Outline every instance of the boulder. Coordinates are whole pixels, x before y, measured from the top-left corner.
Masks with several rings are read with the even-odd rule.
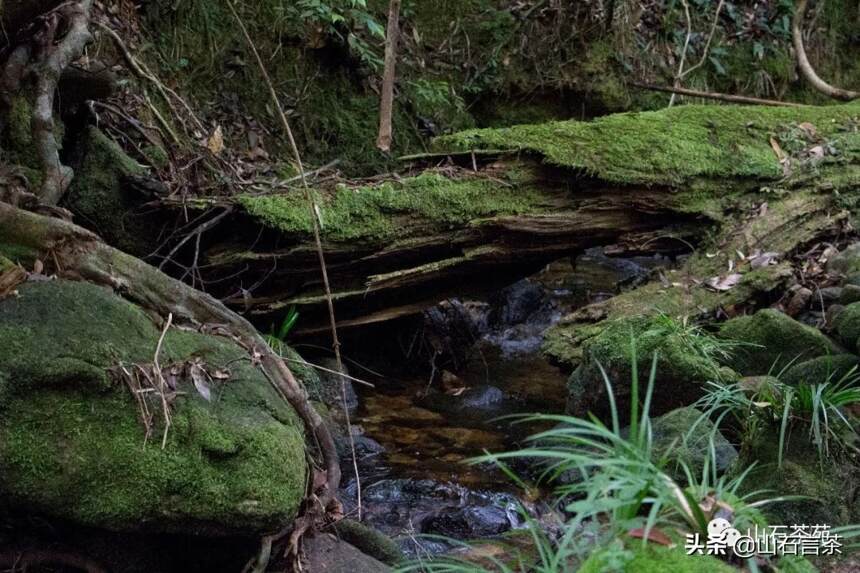
[[[860,365],[860,357],[852,354],[838,354],[822,356],[792,365],[780,378],[783,383],[795,386],[802,383],[817,384],[828,382],[838,382],[849,373]]]
[[[668,455],[670,459],[669,468],[679,480],[685,476],[679,467],[674,469],[672,461],[685,463],[694,475],[700,475],[706,459],[710,456],[710,444],[713,439],[716,467],[719,473],[725,472],[738,457],[737,450],[702,412],[692,407],[684,407],[672,411],[652,420],[653,450],[657,458]]]
[[[584,343],[582,362],[569,378],[567,410],[573,415],[582,416],[591,411],[600,416],[608,414],[608,403],[605,384],[601,368],[605,371],[611,383],[619,411],[623,416],[628,410],[632,371],[632,343],[635,338],[639,377],[640,395],[644,395],[654,353],[658,357],[652,413],[657,415],[693,402],[703,394],[703,384],[709,381],[737,379],[736,373],[727,368],[723,368],[678,326],[666,323],[663,318],[633,317],[615,321]]]
[[[248,359],[248,353],[229,339],[172,327],[165,335],[159,358],[162,367],[192,360],[216,376],[196,383],[179,376],[169,381],[177,388],[169,406],[171,423],[164,449],[161,444],[164,425],[160,402],[153,392],[141,395],[153,416],[153,432],[147,441],[138,402],[125,381],[108,370],[122,364],[128,371],[153,362],[161,329],[139,308],[106,289],[86,283],[56,280],[21,284],[18,296],[0,300],[0,509],[43,515],[110,530],[254,535],[280,528],[292,521],[304,496],[307,474],[303,430],[299,418]]]
[[[857,348],[857,344],[860,339],[860,301],[846,306],[840,313],[836,315],[833,321],[833,328],[840,342],[848,348],[853,350]]]
[[[469,506],[457,508],[446,508],[426,520],[422,525],[422,532],[440,535],[454,539],[461,540],[473,539],[500,534],[511,529],[511,523],[504,508],[491,505]]]
[[[829,260],[826,266],[826,270],[831,273],[845,276],[849,276],[855,274],[860,273],[860,241],[850,245]]]
[[[303,570],[311,572],[340,573],[388,573],[393,570],[384,563],[364,553],[346,541],[340,540],[334,535],[327,533],[318,533],[312,537],[306,538],[303,542],[304,555]]]
[[[852,284],[847,284],[842,289],[839,300],[839,304],[848,305],[856,302],[860,302],[860,286]]]
[[[734,318],[724,323],[720,330],[720,336],[738,343],[734,351],[730,366],[745,376],[778,373],[791,364],[800,360],[813,358],[824,355],[842,353],[840,347],[817,329],[803,324],[774,309],[763,309],[753,315]]]

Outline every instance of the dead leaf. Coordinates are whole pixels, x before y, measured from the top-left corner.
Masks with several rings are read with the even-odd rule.
[[[774,252],[766,252],[761,254],[760,254],[751,259],[750,264],[751,268],[755,270],[769,266],[776,263],[780,253]]]
[[[224,149],[224,143],[222,126],[218,125],[207,141],[206,146],[214,155],[220,154]]]
[[[664,546],[671,547],[674,545],[673,541],[663,531],[656,527],[652,527],[647,533],[647,540]],[[646,538],[646,533],[644,528],[636,528],[628,531],[628,535],[633,538],[642,539]]]
[[[782,163],[787,159],[787,155],[786,155],[777,141],[774,137],[770,137],[770,144],[780,163]]]
[[[31,271],[35,274],[42,274],[44,269],[44,265],[42,261],[40,259],[36,259],[33,266],[33,271]]]
[[[724,292],[729,290],[738,284],[742,279],[742,275],[738,273],[727,274],[725,277],[713,277],[707,280],[705,283],[707,287],[719,292]]]
[[[190,375],[197,391],[206,401],[211,401],[211,391],[207,383],[207,374],[201,365],[194,361],[190,366]]]
[[[210,375],[213,379],[222,380],[226,380],[230,378],[231,374],[229,370],[216,369],[214,372],[210,373]]]

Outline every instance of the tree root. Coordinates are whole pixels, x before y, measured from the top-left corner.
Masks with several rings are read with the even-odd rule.
[[[336,497],[341,477],[340,465],[333,438],[321,417],[311,405],[305,389],[296,379],[281,357],[274,352],[249,322],[226,307],[218,300],[162,273],[155,268],[102,242],[96,235],[67,221],[50,218],[16,208],[0,201],[0,242],[9,242],[47,255],[42,260],[54,261],[56,275],[73,280],[84,280],[110,287],[123,297],[162,316],[173,315],[174,322],[194,325],[214,334],[229,336],[245,348],[273,386],[295,410],[301,418],[308,433],[320,447],[324,468],[314,480],[301,516],[296,519],[290,539],[298,538],[328,514],[339,516],[342,507]]]

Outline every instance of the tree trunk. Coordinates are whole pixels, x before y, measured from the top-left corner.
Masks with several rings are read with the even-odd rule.
[[[396,73],[397,45],[399,37],[399,16],[401,0],[390,0],[385,49],[384,69],[380,102],[380,121],[377,147],[384,152],[390,151],[392,140],[392,123],[394,92],[394,86]]]

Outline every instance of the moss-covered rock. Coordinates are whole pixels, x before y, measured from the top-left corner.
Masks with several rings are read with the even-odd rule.
[[[669,469],[674,471],[677,479],[683,479],[684,473],[679,468],[675,469],[672,462],[682,462],[690,469],[693,475],[700,475],[706,461],[711,455],[711,443],[715,456],[716,468],[722,475],[738,457],[737,450],[701,411],[692,407],[685,407],[676,409],[652,420],[653,446],[656,457],[669,457]]]
[[[693,554],[688,556],[681,545],[670,548],[652,543],[643,545],[641,540],[626,540],[624,549],[613,545],[608,548],[595,551],[581,566],[578,573],[605,573],[609,572],[628,573],[738,573],[735,568],[713,556]]]
[[[799,360],[843,353],[840,347],[818,330],[803,324],[774,309],[763,309],[753,315],[740,317],[725,322],[720,329],[720,336],[739,343],[731,362],[732,367],[743,375],[749,376],[781,372],[787,366]]]
[[[351,519],[345,519],[338,522],[334,527],[336,533],[340,538],[354,546],[366,554],[388,565],[395,566],[399,563],[403,562],[405,558],[403,552],[393,540],[378,530]]]
[[[600,333],[584,343],[582,362],[569,379],[568,412],[580,416],[592,411],[599,415],[608,412],[606,389],[601,368],[606,371],[621,412],[626,412],[631,390],[633,342],[635,339],[640,395],[644,396],[653,356],[658,355],[652,413],[659,414],[692,402],[701,395],[705,381],[732,380],[738,377],[730,369],[721,367],[702,347],[696,337],[676,322],[664,316],[658,317],[634,317],[616,320],[602,329]]]
[[[107,369],[121,363],[126,365],[152,363],[160,331],[143,311],[103,288],[84,283],[55,281],[20,285],[19,296],[0,303],[0,505],[108,529],[252,534],[281,527],[294,517],[304,493],[306,473],[303,433],[299,419],[248,361],[246,353],[230,340],[172,328],[166,335],[159,360],[162,365],[197,357],[212,369],[229,370],[229,379],[211,383],[212,402],[206,401],[190,382],[179,380],[166,447],[161,449],[163,421],[155,402],[155,434],[146,444],[137,404],[127,386],[109,375]]]
[[[860,302],[848,305],[840,312],[836,316],[833,323],[834,330],[839,340],[843,344],[849,349],[855,349],[860,339]]]
[[[75,151],[78,157],[75,167],[75,176],[71,183],[64,203],[78,218],[81,224],[95,231],[108,243],[123,251],[140,256],[149,254],[154,248],[158,236],[159,224],[153,217],[144,215],[141,211],[141,205],[150,198],[144,197],[130,188],[123,180],[129,176],[139,176],[146,173],[146,169],[131,158],[112,140],[97,128],[90,126]]]
[[[860,357],[853,354],[839,354],[837,355],[826,355],[792,365],[780,378],[783,383],[795,386],[801,383],[814,384],[819,384],[827,382],[836,382],[840,380],[860,365]]]
[[[853,243],[833,257],[827,262],[827,271],[831,273],[842,275],[846,277],[855,274],[860,273],[860,243]]]
[[[847,459],[821,460],[818,453],[808,441],[807,436],[798,432],[790,436],[781,467],[778,463],[778,428],[772,428],[764,432],[750,445],[737,466],[739,472],[756,464],[742,483],[742,492],[765,491],[764,498],[775,498],[783,496],[797,496],[805,498],[766,504],[761,509],[771,524],[826,524],[834,527],[857,522],[860,517],[860,510],[855,501],[854,485],[860,478],[860,471]]]

